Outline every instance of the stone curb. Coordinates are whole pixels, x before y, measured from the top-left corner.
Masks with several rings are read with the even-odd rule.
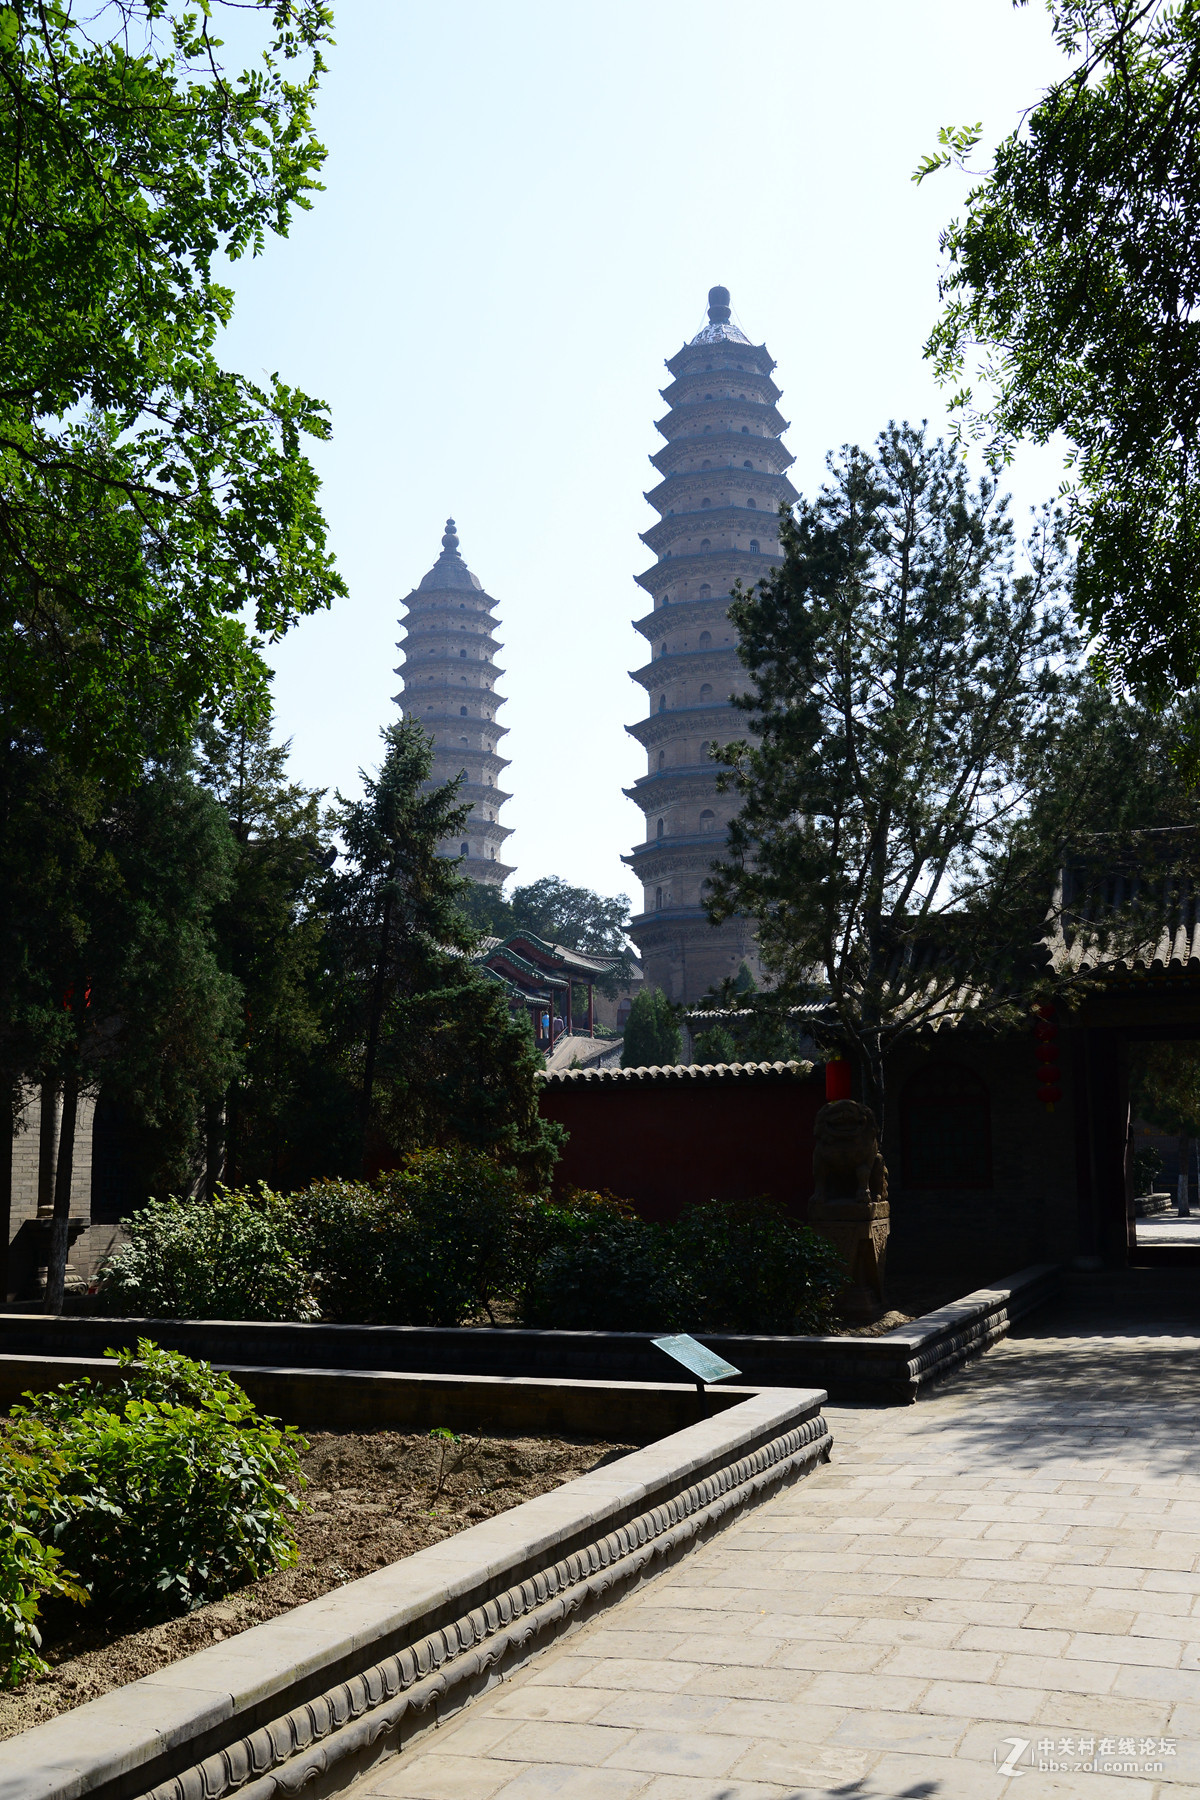
[[[0,1800],[222,1800],[225,1795],[261,1800],[315,1781],[329,1794],[418,1723],[445,1716],[568,1626],[607,1604],[784,1480],[797,1479],[830,1453],[821,1391],[775,1389],[753,1395],[725,1411],[376,1572],[0,1744]]]
[[[315,1368],[561,1380],[687,1382],[652,1345],[653,1334],[490,1327],[361,1326],[220,1321],[192,1321],[0,1314],[0,1352],[19,1355],[98,1356],[108,1345],[133,1348],[139,1336],[151,1337],[166,1348],[225,1367]],[[1040,1263],[878,1338],[729,1334],[695,1334],[735,1366],[749,1386],[823,1387],[833,1399],[907,1403],[924,1387],[1003,1335],[1011,1322],[1057,1294],[1064,1280],[1059,1266]]]

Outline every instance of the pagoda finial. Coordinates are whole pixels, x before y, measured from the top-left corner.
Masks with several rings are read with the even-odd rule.
[[[457,552],[459,547],[459,540],[456,532],[454,518],[448,518],[446,522],[446,529],[441,540],[444,550],[451,553]]]
[[[710,288],[708,295],[708,317],[711,324],[728,323],[730,319],[730,293],[726,287],[719,285]]]

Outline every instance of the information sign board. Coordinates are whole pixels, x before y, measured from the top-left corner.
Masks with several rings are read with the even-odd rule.
[[[741,1371],[688,1335],[682,1334],[653,1339],[654,1345],[685,1368],[696,1378],[699,1386],[738,1375]]]

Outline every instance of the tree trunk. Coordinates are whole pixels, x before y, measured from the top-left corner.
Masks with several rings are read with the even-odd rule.
[[[9,1290],[9,1245],[11,1229],[12,1177],[13,1167],[13,1119],[18,1098],[16,1083],[0,1083],[0,1304],[7,1302]]]
[[[225,1176],[225,1117],[223,1105],[219,1099],[207,1102],[205,1106],[205,1136],[206,1162],[204,1188],[205,1200],[212,1203],[216,1188]]]
[[[59,1130],[58,1123],[61,1086],[59,1077],[42,1080],[39,1091],[40,1111],[37,1207],[39,1215],[45,1217],[51,1213],[53,1205],[56,1161]]]
[[[373,982],[369,1009],[362,1096],[362,1173],[366,1174],[367,1144],[369,1123],[387,974],[387,952],[390,933],[391,895],[385,899],[381,925],[379,958]]]
[[[61,1314],[64,1302],[66,1269],[69,1245],[69,1227],[73,1173],[73,1157],[79,1093],[79,1076],[77,1064],[73,1060],[67,1065],[62,1088],[62,1111],[55,1182],[45,1305],[47,1314]]]
[[[1187,1134],[1181,1134],[1178,1139],[1179,1171],[1177,1191],[1177,1209],[1181,1217],[1190,1216],[1190,1195],[1189,1186],[1191,1153],[1193,1140]]]
[[[239,1085],[236,1077],[228,1089],[225,1102],[225,1145],[224,1178],[227,1185],[236,1189],[238,1185],[239,1133],[240,1120],[239,1099]]]

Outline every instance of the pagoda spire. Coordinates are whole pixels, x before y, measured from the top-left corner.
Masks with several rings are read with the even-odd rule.
[[[661,392],[669,411],[656,425],[665,445],[650,458],[661,479],[645,496],[660,518],[641,538],[657,560],[636,579],[652,598],[653,611],[634,624],[650,645],[648,661],[631,675],[649,694],[648,717],[626,728],[647,752],[647,771],[626,793],[646,814],[645,838],[624,859],[643,885],[644,907],[630,926],[649,982],[677,1001],[693,1003],[746,962],[758,974],[757,946],[751,921],[736,918],[714,928],[702,908],[710,865],[723,851],[735,798],[718,790],[718,770],[710,751],[746,735],[746,724],[731,703],[731,694],[746,683],[728,610],[735,581],[749,587],[780,564],[778,513],[798,497],[785,472],[794,460],[780,439],[788,424],[778,411],[773,358],[731,322],[730,291],[719,284],[708,291],[708,322],[666,365],[673,381]]]
[[[471,815],[459,838],[439,844],[439,854],[463,859],[463,873],[476,882],[500,886],[514,870],[500,859],[511,829],[498,822],[500,809],[511,796],[497,785],[509,761],[498,753],[499,742],[508,729],[497,722],[497,710],[505,702],[496,690],[496,679],[504,673],[494,662],[501,645],[495,638],[494,602],[462,559],[454,518],[448,518],[437,561],[405,599],[403,662],[395,671],[402,679],[402,689],[394,698],[406,717],[422,724],[435,743],[429,787],[464,775],[460,797],[471,805]]]

